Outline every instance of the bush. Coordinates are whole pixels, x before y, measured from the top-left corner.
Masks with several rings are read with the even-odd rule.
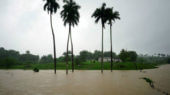
[[[34,68],[33,71],[35,72],[39,72],[39,69],[38,68]]]
[[[13,66],[17,64],[17,61],[15,59],[11,58],[7,58],[9,57],[2,59],[1,60],[1,64],[0,65],[3,67],[7,68],[7,69],[12,67]]]
[[[170,65],[170,57],[167,58],[167,63],[169,63]]]
[[[137,53],[134,51],[129,51],[122,49],[119,55],[119,58],[124,62],[135,62],[137,58]]]

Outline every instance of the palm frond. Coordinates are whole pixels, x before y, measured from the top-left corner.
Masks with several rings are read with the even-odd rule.
[[[56,0],[42,0],[47,2],[44,4],[44,11],[47,11],[49,13],[50,12],[52,14],[57,12],[57,9],[61,8],[60,7],[58,3],[57,4]]]
[[[63,17],[64,24],[65,26],[68,22],[69,25],[69,22],[72,26],[77,25],[78,25],[79,20],[80,16],[79,12],[78,11],[80,8],[80,6],[76,4],[73,0],[68,1],[66,0],[65,2],[65,6],[64,4],[63,9],[60,14],[61,14],[62,19]]]
[[[102,26],[103,27],[104,27],[107,20],[106,19],[106,7],[105,9],[106,5],[104,2],[101,7],[96,9],[94,12],[91,17],[94,17],[95,19],[95,23],[96,23],[100,22],[98,21],[101,20]]]

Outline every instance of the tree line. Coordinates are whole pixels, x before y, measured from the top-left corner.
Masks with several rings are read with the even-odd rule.
[[[20,54],[18,51],[14,50],[7,50],[2,47],[0,47],[0,66],[3,67],[10,68],[10,66],[24,64],[40,63],[52,63],[53,61],[52,55],[45,55],[40,58],[39,55],[35,55],[30,53],[30,51],[26,51],[24,54]]]
[[[41,57],[38,55],[31,54],[30,51],[27,51],[23,54],[19,54],[21,53],[15,50],[7,50],[2,47],[0,47],[0,67],[9,68],[14,65],[31,64],[37,64],[35,63],[44,64],[52,64],[54,59],[53,58],[51,54],[41,56]],[[134,51],[130,51],[123,49],[122,49],[119,54],[117,54],[114,52],[112,52],[112,57],[116,59],[120,59],[122,62],[126,62],[143,63],[159,63],[157,64],[164,63],[170,63],[170,55],[161,54],[153,55],[148,55],[138,54]],[[94,63],[98,61],[102,54],[102,52],[98,50],[96,50],[93,52],[92,52],[85,50],[81,50],[78,55],[73,55],[74,57],[74,62],[76,65],[80,65],[84,62],[85,62],[89,61]],[[67,57],[67,54],[65,51],[62,55],[55,59],[60,63],[66,64],[65,63]],[[110,58],[111,56],[110,51],[107,51],[103,53],[104,57]],[[67,59],[70,63],[72,60],[72,56],[71,51],[68,51],[68,59]],[[161,55],[163,56],[160,56]]]

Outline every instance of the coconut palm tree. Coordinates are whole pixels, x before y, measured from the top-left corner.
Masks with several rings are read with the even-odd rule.
[[[101,8],[97,8],[92,15],[92,17],[96,18],[95,22],[98,23],[99,21],[100,20],[101,20],[102,28],[102,53],[101,66],[101,73],[103,73],[103,29],[105,28],[106,18],[106,7],[105,9],[106,4],[104,3],[103,3]]]
[[[120,19],[119,12],[117,11],[113,12],[113,8],[108,8],[106,9],[107,17],[107,21],[110,23],[108,23],[110,26],[110,42],[111,46],[110,44],[111,48],[110,46],[111,51],[110,55],[111,53],[111,71],[112,73],[113,61],[112,57],[113,59],[112,50],[112,23],[115,22],[116,19]]]
[[[56,75],[56,51],[55,40],[55,36],[52,23],[52,15],[56,13],[57,12],[57,8],[58,10],[60,6],[59,5],[56,1],[57,0],[43,0],[47,2],[44,4],[44,11],[47,11],[48,14],[50,14],[50,20],[51,28],[53,39],[53,46],[54,52],[53,50],[54,54],[54,72]]]
[[[73,26],[78,25],[79,19],[80,18],[79,11],[78,11],[80,8],[80,6],[76,4],[77,3],[72,0],[64,0],[65,5],[63,6],[63,10],[61,12],[61,17],[62,17],[64,22],[64,26],[66,26],[67,23],[69,26],[69,30],[67,44],[67,50],[66,65],[66,74],[68,74],[68,50],[69,42],[69,38],[70,36],[71,44],[72,58],[72,72],[74,72],[74,62],[73,58],[74,60],[73,55],[74,55],[73,52],[73,45],[71,31],[71,26],[75,27]]]

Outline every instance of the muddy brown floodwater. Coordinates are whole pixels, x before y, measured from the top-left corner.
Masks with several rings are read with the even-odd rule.
[[[73,73],[71,72],[70,71],[68,75],[66,75],[65,70],[58,70],[56,74],[56,76],[53,72],[53,70],[40,70],[40,72],[39,73],[35,73],[31,70],[0,70],[0,95],[163,95],[163,93],[151,88],[148,83],[142,79],[139,78],[143,77],[147,77],[153,80],[154,82],[155,87],[160,89],[163,91],[170,93],[170,65],[163,65],[156,69],[145,70],[144,69],[145,73],[143,72],[132,70],[115,70],[112,72],[108,71],[104,71],[103,75],[99,70],[77,70]]]

